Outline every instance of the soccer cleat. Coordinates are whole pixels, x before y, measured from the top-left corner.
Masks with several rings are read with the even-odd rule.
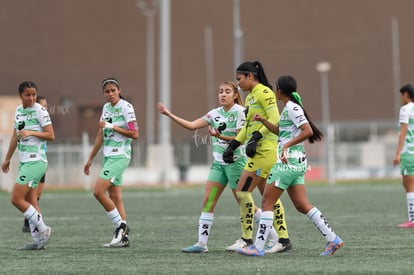
[[[126,231],[121,241],[116,247],[128,247],[130,246],[129,239],[129,235],[130,229],[127,225],[126,227]]]
[[[249,244],[243,239],[238,239],[233,245],[226,247],[226,250],[229,251],[235,251],[240,248],[244,248],[248,246]]]
[[[290,239],[286,238],[280,238],[279,241],[280,245],[281,243],[283,247],[283,250],[281,251],[279,251],[279,253],[282,252],[286,252],[292,250],[293,247],[291,241],[290,243]]]
[[[104,244],[101,246],[107,248],[114,247],[128,247],[130,246],[129,237],[130,228],[124,223],[122,223],[120,227],[118,227],[115,231],[114,236],[111,242],[109,243]],[[115,243],[113,239],[121,237],[121,240],[117,242],[115,240]]]
[[[206,245],[200,243],[196,243],[195,245],[187,247],[182,249],[182,252],[187,253],[204,253],[208,252],[208,249]]]
[[[129,234],[130,230],[128,226],[127,229],[127,231],[123,238],[121,242],[121,247],[128,247],[130,246],[129,239]]]
[[[268,244],[265,248],[265,253],[279,253],[287,251],[285,248],[285,246],[277,241],[273,240],[271,242],[270,240]]]
[[[398,225],[399,228],[414,228],[414,222],[409,221],[405,221],[407,222]]]
[[[246,248],[239,248],[235,251],[237,252],[248,256],[264,256],[265,251],[263,250],[259,250],[253,245],[250,246]]]
[[[27,219],[24,219],[24,224],[22,228],[22,232],[25,233],[29,233],[31,232],[29,223]]]
[[[333,255],[336,251],[338,249],[344,244],[340,237],[338,236],[336,236],[335,240],[331,242],[327,242],[326,247],[324,252],[319,255],[321,256],[326,256]]]
[[[39,233],[39,240],[37,244],[38,248],[36,249],[43,249],[46,245],[47,244],[50,237],[52,231],[51,227],[47,226],[45,231]]]
[[[18,248],[18,250],[40,250],[44,248],[38,248],[38,244],[36,243],[29,243],[27,244],[22,247]]]
[[[107,243],[102,245],[102,247],[107,248],[112,248],[129,247],[130,245],[130,244],[129,240],[123,241],[122,241],[118,243],[112,245],[111,243]]]
[[[125,223],[121,223],[121,225],[117,228],[116,229],[114,233],[113,238],[110,243],[112,245],[110,246],[115,246],[118,244],[120,244],[125,236],[126,235],[127,235],[129,230],[128,229],[127,225]]]
[[[126,241],[122,241],[118,243],[112,245],[111,243],[107,243],[102,245],[102,247],[107,248],[115,248],[128,247],[130,246],[130,242],[128,240]]]

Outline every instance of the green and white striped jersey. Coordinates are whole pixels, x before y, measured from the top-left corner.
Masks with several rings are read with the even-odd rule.
[[[401,124],[408,124],[407,131],[403,147],[401,153],[405,153],[414,154],[414,103],[410,102],[400,108],[399,119],[399,129]]]
[[[109,102],[104,105],[102,111],[101,120],[106,121],[114,125],[122,128],[127,129],[127,124],[136,120],[134,109],[132,105],[128,102],[122,99],[121,98],[115,106],[111,106]],[[110,156],[115,156],[122,155],[128,158],[131,158],[131,143],[132,139],[124,136],[116,132],[112,129],[103,128],[103,136],[104,144],[103,153],[105,157]]]
[[[52,124],[49,113],[47,111],[44,107],[37,103],[35,103],[32,107],[24,108],[23,109],[23,105],[20,105],[16,108],[14,126],[17,134],[21,130],[28,130],[32,131],[43,132],[43,128],[48,125]],[[46,141],[33,136],[29,136],[19,140],[17,145],[20,162],[29,162],[41,160],[47,163],[46,150]]]
[[[299,135],[301,131],[300,127],[308,122],[308,121],[304,114],[303,110],[301,106],[289,100],[284,107],[280,116],[279,125],[279,152],[282,152],[282,149],[285,144]],[[294,158],[301,157],[304,152],[304,142],[302,142],[293,146],[289,147],[289,154],[293,154],[286,157],[290,158]]]
[[[237,131],[241,129],[245,122],[245,116],[244,112],[245,108],[237,104],[234,104],[231,109],[226,112],[223,107],[219,107],[208,112],[203,118],[203,119],[207,121],[212,128],[216,129],[224,136],[230,136],[234,137],[237,135]],[[212,136],[212,146],[213,156],[215,161],[221,164],[225,165],[228,164],[224,162],[222,157],[223,153],[227,147],[228,143],[225,141]],[[245,156],[241,147],[240,147],[234,151],[234,159],[236,160]]]

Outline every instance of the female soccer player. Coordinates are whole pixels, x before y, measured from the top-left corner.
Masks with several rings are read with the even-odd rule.
[[[272,168],[271,173],[267,181],[262,201],[262,206],[263,212],[261,218],[254,245],[247,248],[240,248],[236,252],[251,256],[264,256],[264,246],[269,231],[272,227],[273,223],[273,205],[280,197],[286,189],[291,199],[297,210],[307,216],[326,239],[327,243],[324,252],[319,255],[322,256],[333,255],[337,249],[344,245],[340,237],[336,235],[321,212],[308,201],[304,183],[304,177],[307,167],[306,157],[304,149],[304,141],[307,139],[312,143],[321,139],[323,135],[312,122],[303,107],[302,101],[297,91],[297,84],[295,79],[291,76],[280,76],[276,83],[277,92],[276,90],[277,97],[284,105],[278,125],[259,114],[254,114],[254,120],[262,123],[272,132],[279,135],[278,155],[278,160]]]
[[[394,166],[399,165],[402,177],[403,185],[405,190],[408,210],[408,220],[404,223],[397,225],[401,228],[414,228],[414,148],[414,106],[414,87],[408,84],[402,87],[400,91],[403,105],[400,110],[399,121],[400,130],[397,149],[395,157],[393,161]]]
[[[237,197],[240,203],[240,210],[242,234],[242,238],[238,240],[232,245],[226,248],[230,251],[235,251],[239,248],[245,247],[252,244],[254,203],[252,192],[257,185],[262,194],[264,189],[265,182],[271,168],[276,161],[277,139],[277,135],[271,132],[259,122],[252,120],[254,114],[260,114],[266,118],[274,124],[278,124],[279,116],[278,108],[276,104],[276,98],[271,85],[268,81],[261,63],[257,61],[253,62],[244,62],[236,69],[236,76],[238,84],[243,91],[248,92],[246,99],[246,122],[237,137],[230,142],[223,155],[223,160],[228,163],[233,163],[234,150],[247,140],[246,153],[249,158],[240,177],[237,189]],[[275,223],[275,228],[279,235],[279,243],[274,246],[267,249],[267,252],[281,252],[289,250],[292,248],[288,235],[283,205],[279,199],[274,205]]]
[[[181,252],[192,253],[203,253],[208,252],[207,244],[214,218],[214,209],[223,191],[228,183],[237,202],[236,190],[237,186],[237,182],[245,164],[246,160],[244,153],[239,149],[235,152],[235,162],[230,164],[225,163],[222,158],[223,152],[227,145],[228,141],[232,140],[237,134],[245,123],[245,117],[243,103],[235,83],[230,81],[221,83],[218,90],[218,96],[221,107],[213,109],[204,116],[193,121],[189,121],[177,116],[167,109],[162,103],[158,103],[158,108],[161,113],[167,116],[183,127],[190,130],[195,130],[207,127],[212,139],[214,161],[211,166],[210,171],[205,188],[202,210],[199,220],[198,241],[195,245],[183,248]],[[277,239],[277,235],[275,231],[272,232],[272,239]]]
[[[93,147],[88,160],[84,167],[84,174],[90,175],[90,167],[94,158],[103,144],[103,153],[104,155],[103,166],[94,188],[94,196],[106,211],[107,217],[115,226],[115,230],[111,242],[102,246],[107,247],[129,247],[129,241],[128,235],[129,231],[126,221],[126,213],[122,197],[122,191],[121,189],[123,173],[130,163],[131,155],[131,143],[132,139],[137,139],[139,135],[138,127],[133,106],[128,102],[122,98],[120,86],[118,80],[112,77],[103,80],[102,85],[103,92],[107,102],[103,107],[102,114],[99,123],[99,130]]]
[[[46,109],[36,102],[37,88],[36,84],[30,81],[25,81],[20,84],[18,89],[22,104],[17,107],[15,114],[14,127],[9,146],[6,156],[2,164],[2,170],[5,174],[9,171],[11,158],[17,147],[19,155],[20,162],[18,175],[12,192],[11,201],[13,205],[23,213],[25,219],[29,220],[30,231],[32,236],[33,242],[25,245],[20,249],[27,250],[39,250],[44,248],[48,242],[51,232],[51,228],[44,223],[37,201],[37,188],[40,180],[47,170],[46,141],[53,141],[55,137],[54,132],[49,114]]]
[[[40,180],[40,181],[37,188],[37,201],[39,201],[43,191],[45,180],[46,174],[44,174]],[[37,95],[36,100],[37,104],[38,103],[47,110],[48,110],[48,107],[46,98],[43,96],[41,96]],[[26,232],[27,233],[31,232],[29,224],[29,221],[26,219],[24,219],[24,223],[22,228],[22,232]],[[45,144],[45,151],[47,150],[46,143]]]

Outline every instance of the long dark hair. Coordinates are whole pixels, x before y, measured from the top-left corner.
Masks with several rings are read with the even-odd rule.
[[[250,73],[252,73],[259,82],[273,90],[273,88],[271,84],[268,80],[265,73],[262,64],[258,61],[256,61],[252,62],[248,61],[241,64],[240,64],[236,70],[237,73],[243,74],[246,76]]]
[[[297,84],[296,79],[291,76],[288,75],[284,76],[280,76],[276,82],[276,88],[278,89],[284,94],[289,97],[290,100],[295,103],[301,106],[303,110],[304,114],[310,125],[312,129],[313,133],[313,135],[308,138],[308,139],[310,143],[314,143],[315,141],[319,141],[322,139],[323,135],[322,133],[311,120],[310,117],[304,108],[302,100],[300,96],[297,92]]]

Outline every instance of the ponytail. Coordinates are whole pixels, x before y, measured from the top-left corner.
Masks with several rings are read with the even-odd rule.
[[[253,62],[247,61],[238,66],[236,70],[237,73],[239,73],[243,74],[247,76],[251,72],[259,82],[264,85],[268,87],[272,90],[273,90],[272,83],[271,85],[267,78],[262,65],[259,61],[255,61]]]
[[[306,111],[303,105],[303,102],[301,97],[297,91],[297,83],[295,79],[291,76],[280,76],[276,82],[276,88],[278,89],[284,94],[289,97],[290,100],[295,103],[301,106],[303,110],[305,116],[308,121],[310,126],[311,126],[313,133],[313,135],[308,138],[308,139],[310,143],[314,143],[315,141],[319,141],[322,139],[323,135],[321,131],[315,125]]]

